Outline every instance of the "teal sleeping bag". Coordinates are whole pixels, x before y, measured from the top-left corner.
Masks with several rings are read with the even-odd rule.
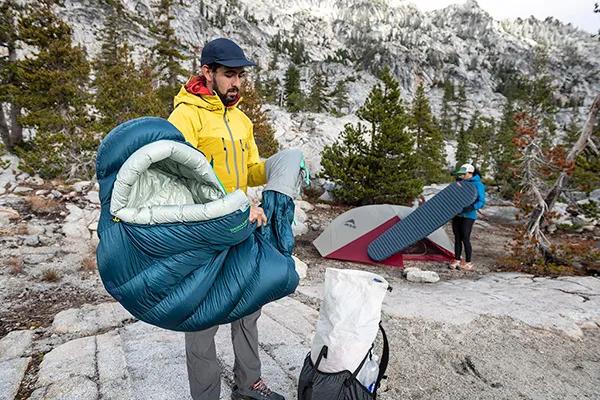
[[[138,319],[163,328],[179,331],[195,331],[230,322],[255,312],[267,303],[293,293],[299,280],[291,254],[294,244],[292,229],[294,210],[293,197],[300,188],[303,157],[299,150],[286,150],[267,159],[266,166],[269,182],[263,192],[263,206],[269,219],[267,225],[257,229],[255,224],[249,222],[250,201],[241,190],[227,194],[203,154],[187,143],[181,133],[165,119],[147,117],[129,121],[113,129],[101,143],[97,156],[97,176],[100,187],[101,213],[98,229],[99,241],[97,259],[100,276],[107,291]]]

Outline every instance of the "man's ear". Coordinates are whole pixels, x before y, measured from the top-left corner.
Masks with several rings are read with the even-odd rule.
[[[212,83],[213,78],[212,73],[208,65],[203,65],[200,70],[200,75],[204,77],[205,78],[207,83]]]

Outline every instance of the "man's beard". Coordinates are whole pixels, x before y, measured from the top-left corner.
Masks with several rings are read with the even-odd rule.
[[[239,94],[239,89],[235,88],[237,89],[232,89],[228,90],[225,94],[221,93],[217,88],[216,92],[225,106],[228,106],[236,102],[238,98]]]

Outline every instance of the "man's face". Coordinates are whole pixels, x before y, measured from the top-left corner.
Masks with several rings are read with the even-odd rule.
[[[245,78],[246,73],[243,67],[233,68],[223,66],[219,66],[216,71],[212,71],[203,65],[203,71],[207,81],[207,87],[215,92],[221,99],[225,105],[229,105],[237,99],[240,92],[241,81]]]

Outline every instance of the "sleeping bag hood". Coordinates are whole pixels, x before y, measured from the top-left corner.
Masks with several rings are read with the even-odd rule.
[[[203,154],[186,142],[182,134],[165,119],[147,117],[128,121],[113,129],[100,144],[97,156],[97,176],[100,188],[101,212],[98,229],[99,241],[97,259],[100,276],[107,291],[138,319],[163,328],[179,331],[195,331],[236,320],[257,311],[265,304],[293,293],[299,281],[291,255],[294,244],[292,229],[294,210],[293,198],[298,192],[302,181],[303,157],[300,151],[291,149],[280,152],[266,161],[268,183],[263,192],[263,207],[268,218],[267,225],[260,228],[249,222],[250,202],[242,190],[226,193]]]

